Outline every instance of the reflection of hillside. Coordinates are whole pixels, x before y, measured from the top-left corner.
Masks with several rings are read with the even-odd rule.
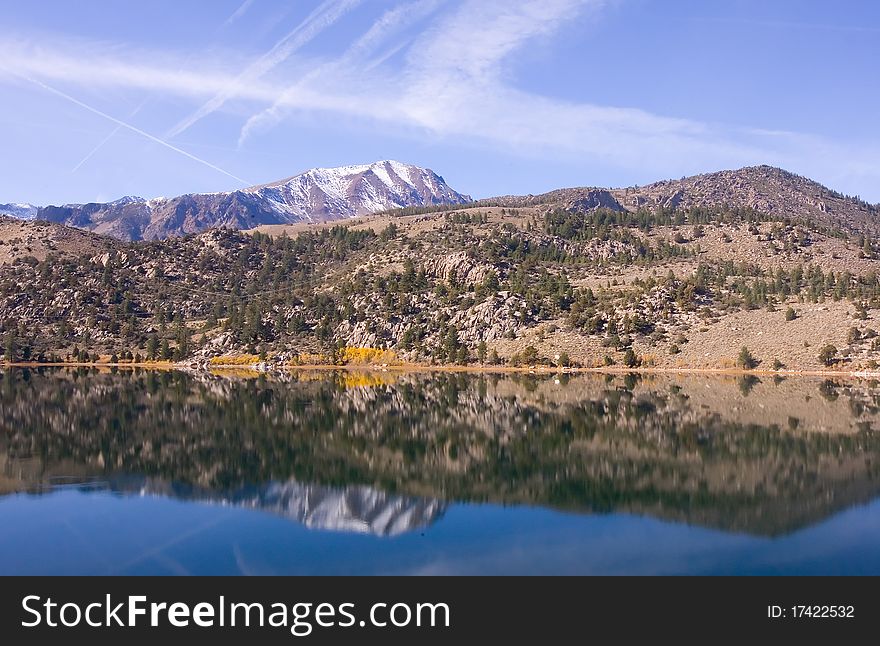
[[[393,495],[370,512],[351,514],[356,526],[366,518],[388,518],[382,505],[416,505],[410,497],[548,505],[578,511],[628,511],[728,529],[767,534],[785,533],[880,493],[880,439],[873,431],[879,411],[869,383],[792,380],[746,384],[712,377],[650,378],[586,376],[568,377],[486,377],[459,374],[401,375],[395,381],[370,380],[353,387],[343,374],[292,376],[287,384],[260,379],[238,380],[170,373],[102,375],[7,372],[0,382],[0,489],[6,491],[34,488],[56,476],[140,477],[173,495],[248,503],[247,495],[256,496],[254,505],[317,524],[321,514],[302,513],[298,481],[333,487],[369,486],[375,496]],[[427,508],[411,513],[430,521],[434,512]],[[380,520],[377,525],[392,529],[396,521]]]

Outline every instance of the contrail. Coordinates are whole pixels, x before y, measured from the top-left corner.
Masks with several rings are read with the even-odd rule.
[[[244,0],[240,6],[229,16],[223,24],[225,26],[231,24],[240,18],[250,7],[253,4],[254,0]]]
[[[105,145],[122,129],[122,125],[116,125],[113,130],[77,163],[70,172],[75,173]],[[215,30],[212,38],[225,27],[236,21],[239,18],[248,10],[255,0],[244,0],[240,6]],[[150,103],[152,97],[148,96],[128,115],[127,119],[131,119]],[[182,66],[178,71],[183,70]],[[187,60],[191,57],[187,57]]]
[[[71,174],[75,173],[81,167],[93,156],[122,129],[122,126],[118,125],[89,152],[70,170]]]
[[[363,0],[326,0],[314,10],[295,28],[279,41],[267,52],[241,72],[230,86],[217,94],[189,116],[181,121],[164,135],[168,138],[173,138],[189,128],[201,119],[222,107],[225,102],[234,96],[236,88],[242,84],[261,77],[288,58],[296,51],[309,42],[322,31],[332,25],[346,13],[360,4]]]
[[[306,74],[298,81],[284,90],[269,108],[266,108],[250,116],[240,130],[238,144],[240,148],[255,129],[269,122],[277,122],[281,117],[281,109],[288,99],[309,82],[327,72],[350,64],[357,65],[382,43],[388,35],[422,19],[435,11],[444,0],[417,0],[386,11],[337,61],[326,63]],[[406,45],[405,40],[382,57],[363,68],[363,72],[371,69]]]
[[[76,105],[108,120],[116,124],[121,128],[126,128],[148,139],[227,176],[247,186],[253,184],[211,163],[173,145],[153,135],[97,109],[61,91],[38,80],[7,69],[12,75],[32,83]]]

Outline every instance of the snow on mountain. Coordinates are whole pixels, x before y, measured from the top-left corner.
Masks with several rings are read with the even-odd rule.
[[[354,165],[335,168],[316,168],[284,180],[247,189],[243,192],[255,194],[273,204],[281,211],[297,219],[312,220],[358,216],[401,207],[434,204],[458,204],[470,201],[469,197],[460,194],[450,188],[443,179],[431,170],[391,160],[386,160],[364,165]]]
[[[188,194],[176,197],[146,200],[128,195],[110,203],[72,204],[39,208],[36,217],[124,239],[158,239],[189,234],[216,227],[247,229],[262,225],[346,219],[391,209],[414,206],[468,203],[472,198],[454,191],[432,170],[391,160],[362,165],[314,169],[280,181],[226,193]]]
[[[8,204],[0,204],[0,215],[6,215],[25,220],[32,220],[36,218],[39,207],[30,204],[22,203],[12,203]]]
[[[387,536],[397,535],[432,524],[443,512],[446,506],[437,500],[393,495],[365,486],[355,486],[338,489],[287,481],[269,485],[255,501],[257,507],[299,521],[309,528]]]
[[[137,480],[122,479],[108,483],[113,490],[165,496],[261,510],[298,522],[311,529],[315,529],[382,536],[394,536],[428,526],[440,518],[446,510],[446,503],[433,499],[395,495],[366,486],[332,487],[302,483],[294,480],[271,482],[261,486],[245,488],[229,492],[220,492],[198,489],[153,479]]]

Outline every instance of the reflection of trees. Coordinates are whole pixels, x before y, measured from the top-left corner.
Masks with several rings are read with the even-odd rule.
[[[197,379],[182,373],[56,374],[15,371],[0,378],[0,450],[9,466],[38,458],[41,472],[25,477],[18,487],[33,487],[53,475],[135,475],[222,492],[287,479],[326,485],[366,484],[390,492],[445,499],[540,504],[581,511],[628,510],[709,525],[763,533],[782,533],[877,494],[878,437],[873,433],[823,434],[802,432],[798,422],[765,426],[738,424],[730,412],[694,406],[686,389],[649,387],[633,378],[592,383],[589,393],[577,378],[563,387],[584,395],[560,401],[543,400],[543,376],[527,375],[506,378],[448,374],[413,376],[351,389],[352,379],[344,374],[286,384],[263,380]],[[845,391],[834,384],[822,384],[823,393]],[[751,385],[749,401],[761,395]]]

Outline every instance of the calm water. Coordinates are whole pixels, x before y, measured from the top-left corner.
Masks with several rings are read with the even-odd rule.
[[[12,370],[0,374],[0,573],[145,574],[768,573],[880,574],[880,388],[867,381],[704,377],[403,375],[387,373],[298,373],[279,381],[243,374],[216,376],[176,373]]]

